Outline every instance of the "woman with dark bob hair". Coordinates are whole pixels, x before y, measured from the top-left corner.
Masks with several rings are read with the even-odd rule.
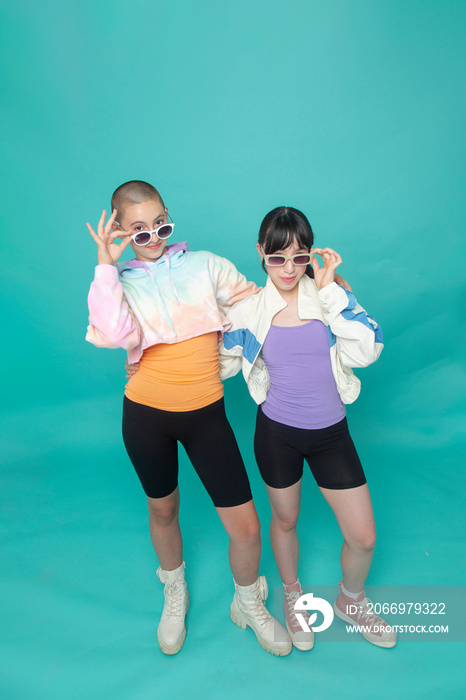
[[[232,327],[225,334],[221,354],[221,377],[226,378],[242,370],[251,395],[258,405],[254,445],[256,459],[269,496],[272,513],[270,532],[272,548],[285,591],[286,625],[294,647],[309,651],[314,645],[314,631],[304,631],[295,615],[294,606],[303,593],[298,576],[298,539],[296,527],[300,510],[303,464],[306,460],[321,492],[335,514],[344,539],[341,554],[342,580],[334,608],[335,615],[351,625],[364,627],[363,636],[374,645],[388,648],[396,645],[396,634],[383,619],[374,614],[372,603],[364,594],[364,586],[371,563],[376,536],[371,498],[362,466],[348,430],[345,405],[355,401],[360,392],[360,383],[351,368],[366,366],[378,359],[383,347],[382,332],[376,321],[357,303],[353,293],[335,283],[335,270],[343,260],[332,248],[313,248],[314,238],[310,223],[303,213],[291,207],[278,207],[267,214],[260,227],[257,249],[268,277],[265,288],[234,305],[227,314]]]

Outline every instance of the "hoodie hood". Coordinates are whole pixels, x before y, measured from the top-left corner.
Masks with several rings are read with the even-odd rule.
[[[189,251],[188,242],[183,242],[167,245],[165,253],[160,258],[153,262],[146,262],[135,259],[116,263],[117,270],[120,276],[126,275],[136,271],[140,272],[161,265],[175,266],[180,263],[185,252]]]

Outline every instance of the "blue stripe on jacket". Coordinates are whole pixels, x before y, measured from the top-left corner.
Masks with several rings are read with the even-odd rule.
[[[261,346],[252,332],[248,329],[243,328],[233,331],[224,333],[223,342],[226,349],[229,350],[236,346],[239,346],[243,348],[243,356],[249,363],[253,364]]]
[[[355,313],[351,310],[356,307],[356,301],[355,296],[346,289],[344,290],[348,297],[349,302],[347,308],[342,311],[341,314],[346,320],[360,322],[375,333],[375,342],[379,343],[383,343],[383,335],[382,330],[374,318],[364,312]],[[369,322],[373,321],[375,325]]]

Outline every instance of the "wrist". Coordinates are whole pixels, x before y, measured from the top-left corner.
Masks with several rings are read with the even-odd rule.
[[[107,256],[102,256],[98,255],[98,264],[101,265],[113,265],[114,263],[114,261],[110,258]]]
[[[330,279],[325,279],[327,280],[316,281],[316,285],[317,285],[319,291],[330,285],[334,283],[335,281],[334,279],[328,280]]]

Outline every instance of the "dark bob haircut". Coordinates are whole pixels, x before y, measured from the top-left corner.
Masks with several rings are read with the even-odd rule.
[[[265,254],[269,255],[279,250],[283,250],[296,241],[300,247],[310,250],[313,246],[314,236],[311,226],[306,216],[300,211],[294,208],[281,206],[274,209],[265,216],[260,227],[258,242]],[[306,273],[313,278],[313,273],[312,269],[309,265]],[[262,267],[266,271],[265,265],[263,260]]]

